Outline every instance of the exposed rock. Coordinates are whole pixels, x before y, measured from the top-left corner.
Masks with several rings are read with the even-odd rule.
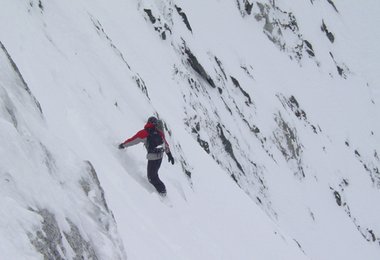
[[[350,73],[350,69],[343,63],[339,64],[338,63],[335,59],[332,53],[330,51],[329,53],[336,66],[338,74],[343,78],[346,79],[348,74]]]
[[[330,188],[333,192],[336,202],[338,206],[343,208],[347,215],[352,221],[355,226],[364,239],[368,242],[380,242],[380,238],[378,238],[372,228],[364,228],[359,224],[359,220],[354,216],[352,215],[351,210],[346,199],[344,195],[345,191],[345,189],[348,185],[348,180],[344,179],[343,179],[341,183],[339,185],[340,189],[340,193],[331,187]]]
[[[340,195],[339,192],[335,191],[334,190],[334,194],[336,201],[336,203],[339,205],[337,206],[342,206],[342,200]]]
[[[156,19],[153,15],[151,10],[149,9],[144,9],[144,11],[148,16],[150,20],[150,21],[153,25],[154,23],[155,25]]]
[[[233,83],[242,93],[246,98],[248,100],[245,102],[248,107],[251,104],[253,104],[251,98],[247,92],[241,87],[239,81],[235,78],[231,76],[230,77]]]
[[[304,178],[305,176],[302,160],[302,145],[298,139],[296,129],[289,126],[289,125],[283,118],[280,113],[275,116],[275,120],[279,128],[274,132],[274,140],[276,145],[281,152],[285,159],[288,161],[295,172],[294,174],[299,178]]]
[[[73,250],[75,254],[74,260],[80,260],[84,259],[95,260],[99,259],[94,249],[94,247],[90,242],[85,240],[80,232],[78,228],[73,222],[68,219],[65,220],[69,223],[70,229],[71,230],[67,232],[63,232],[66,239],[69,244]]]
[[[235,162],[239,170],[244,174],[246,174],[245,173],[241,165],[238,161],[234,153],[234,151],[231,143],[227,138],[224,133],[222,126],[219,123],[217,126],[218,133],[221,140],[224,146],[224,148],[227,153]]]
[[[283,51],[288,52],[291,58],[294,58],[299,61],[303,56],[305,50],[312,57],[310,48],[305,47],[304,40],[302,35],[299,31],[298,23],[295,17],[292,12],[288,12],[280,9],[273,1],[269,4],[265,4],[258,2],[256,2],[259,11],[255,15],[255,19],[260,22],[260,21],[264,21],[264,27],[263,25],[264,32],[268,38],[270,40]],[[283,36],[285,32],[290,32],[286,34],[292,37],[292,40],[285,40]]]
[[[70,227],[70,231],[62,231],[58,224],[55,215],[46,209],[38,210],[29,209],[42,217],[41,229],[37,230],[35,234],[28,233],[29,240],[38,252],[42,254],[45,260],[55,259],[60,260],[68,259],[68,249],[64,247],[64,238],[70,246],[75,255],[73,259],[77,260],[84,259],[95,260],[99,259],[93,245],[84,239],[77,226],[69,219],[66,220]]]
[[[311,57],[315,57],[315,55],[312,44],[308,41],[306,40],[304,40],[304,42],[306,45],[306,51]]]
[[[290,98],[286,98],[285,96],[281,94],[277,94],[277,96],[285,109],[287,110],[290,109],[298,119],[302,121],[312,129],[315,134],[322,132],[322,131],[319,126],[317,127],[310,123],[307,117],[306,113],[300,106],[297,100],[294,96],[295,95],[290,96]]]
[[[43,8],[42,2],[43,1],[39,0],[38,4],[38,8],[39,7],[41,11],[44,11],[44,6]]]
[[[239,10],[240,10],[241,14],[243,17],[247,15],[251,15],[253,7],[253,2],[250,0],[236,0],[237,5]]]
[[[61,231],[55,218],[54,214],[46,209],[36,210],[29,209],[42,216],[41,230],[37,230],[35,234],[29,233],[28,234],[29,239],[31,243],[36,249],[40,253],[42,254],[45,260],[55,259],[58,260],[62,260],[66,259],[66,250],[63,244]]]
[[[326,25],[324,21],[325,20],[322,20],[322,24],[321,29],[324,33],[325,31],[325,33],[327,37],[331,43],[334,43],[335,38],[333,34],[333,33],[328,30]]]
[[[176,5],[175,6],[175,7],[179,15],[182,17],[183,21],[190,32],[192,32],[192,29],[189,22],[186,14],[182,9],[183,8],[181,8]]]
[[[188,63],[195,72],[208,83],[211,87],[216,88],[216,86],[214,82],[210,76],[208,75],[206,71],[203,67],[199,62],[195,55],[192,52],[186,45],[184,42],[184,51],[186,55],[187,61]]]
[[[19,69],[7,50],[6,48],[0,40],[0,49],[3,51],[7,58],[14,71],[17,75],[19,79],[21,82],[21,84],[24,89],[29,95],[32,99],[37,108],[42,116],[43,114],[42,109],[40,104],[33,94],[32,93],[28,85],[22,75]]]
[[[148,90],[144,81],[140,76],[141,75],[137,74],[133,76],[133,78],[135,81],[140,90],[143,92],[148,99],[149,101],[150,99],[149,95]]]
[[[106,202],[103,189],[101,186],[94,167],[93,166],[90,161],[85,161],[86,165],[86,171],[88,175],[80,181],[81,186],[86,195],[89,196],[90,191],[91,191],[95,192],[95,196],[91,196],[94,200],[94,202],[100,206],[104,210],[108,213],[110,213],[110,211]]]
[[[155,30],[156,31],[157,31],[162,39],[165,40],[167,39],[167,33],[171,34],[172,32],[168,24],[162,21],[160,17],[155,17],[151,9],[143,9],[143,10],[146,14],[148,16],[149,20],[152,24]]]
[[[339,13],[338,10],[335,5],[333,1],[334,0],[327,0],[329,4],[333,7],[336,12]]]

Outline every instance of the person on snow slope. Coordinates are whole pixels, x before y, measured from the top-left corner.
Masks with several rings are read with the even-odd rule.
[[[174,164],[174,159],[171,153],[163,131],[162,121],[157,119],[157,118],[153,116],[148,118],[148,120],[144,128],[136,133],[136,134],[119,145],[119,149],[123,149],[127,147],[135,145],[139,143],[143,142],[147,150],[147,155],[146,157],[148,161],[147,168],[147,176],[149,181],[156,189],[160,195],[165,196],[166,194],[166,188],[164,184],[160,179],[158,175],[158,171],[161,165],[162,160],[164,151],[168,157],[168,161],[172,164]]]

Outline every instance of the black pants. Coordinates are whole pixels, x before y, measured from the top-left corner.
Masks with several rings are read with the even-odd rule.
[[[162,161],[162,157],[161,159],[155,160],[148,160],[147,169],[147,173],[149,182],[154,186],[159,193],[166,193],[166,188],[163,182],[159,179],[158,172],[159,169]]]

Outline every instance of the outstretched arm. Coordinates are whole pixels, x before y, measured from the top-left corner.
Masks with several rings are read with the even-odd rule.
[[[147,131],[143,130],[142,130],[138,132],[134,135],[134,136],[126,140],[122,143],[119,146],[120,150],[121,149],[131,146],[135,145],[141,142],[144,142],[148,135]]]

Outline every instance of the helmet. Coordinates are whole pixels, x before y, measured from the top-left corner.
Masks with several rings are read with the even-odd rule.
[[[150,123],[154,124],[152,125],[157,125],[158,121],[158,119],[156,117],[152,116],[150,117],[149,117],[147,122]]]

